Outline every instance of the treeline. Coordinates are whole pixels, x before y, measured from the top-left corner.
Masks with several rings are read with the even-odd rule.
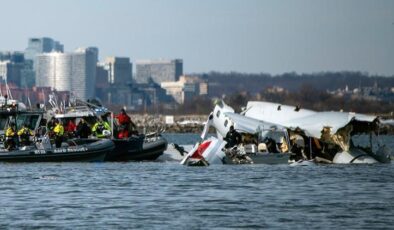
[[[390,88],[394,87],[394,77],[375,76],[371,76],[366,73],[345,71],[343,72],[324,72],[312,74],[307,74],[287,73],[280,75],[272,75],[263,73],[259,74],[249,74],[232,72],[226,73],[213,72],[202,74],[195,74],[208,81],[209,87],[209,95],[196,97],[192,100],[182,105],[172,108],[160,105],[150,108],[145,112],[151,113],[170,114],[209,114],[213,109],[215,100],[222,99],[234,108],[239,111],[241,107],[245,107],[248,101],[253,100],[260,100],[292,105],[314,110],[319,111],[340,111],[340,110],[360,113],[385,115],[393,117],[394,110],[394,101],[385,101],[369,100],[329,94],[327,91],[332,91],[338,89],[343,89],[347,86],[350,90],[360,87],[371,87],[376,84],[381,88]],[[278,87],[283,88],[283,91],[277,90],[268,90],[274,87]]]
[[[348,97],[342,97],[333,95],[321,90],[316,89],[309,85],[302,85],[299,90],[292,92],[288,91],[278,92],[271,92],[264,90],[255,94],[248,92],[235,92],[232,94],[221,98],[215,97],[196,97],[188,103],[181,105],[174,109],[169,109],[162,106],[151,108],[145,112],[159,114],[173,114],[177,115],[194,114],[208,114],[213,110],[215,101],[219,100],[223,100],[228,104],[234,108],[236,112],[240,112],[242,108],[246,106],[248,101],[255,100],[262,101],[266,101],[295,106],[299,106],[302,108],[311,109],[317,111],[343,111],[377,115],[382,115],[388,118],[393,118],[394,110],[394,101],[376,101],[361,99],[355,99]]]
[[[297,91],[304,85],[310,86],[317,90],[324,91],[329,90],[344,89],[347,85],[349,89],[372,86],[377,83],[379,87],[394,87],[394,76],[390,77],[382,76],[371,76],[367,73],[347,71],[340,72],[323,72],[307,74],[298,74],[294,72],[281,74],[282,75],[272,75],[264,73],[256,74],[252,74],[232,72],[228,73],[213,72],[202,74],[195,74],[209,82],[209,97],[220,97],[224,95],[230,95],[236,92],[241,92],[246,91],[250,93],[258,93],[267,88],[275,86],[280,87],[292,92]]]
[[[297,106],[318,111],[344,111],[368,114],[381,115],[389,117],[393,117],[394,107],[394,101],[380,101],[360,99],[354,99],[350,97],[335,96],[324,91],[316,89],[309,85],[302,85],[300,90],[292,92],[288,91],[278,92],[274,92],[262,91],[256,94],[246,93],[235,93],[228,96],[224,97],[224,101],[239,111],[240,108],[245,107],[248,101],[252,100],[267,101],[290,105]]]

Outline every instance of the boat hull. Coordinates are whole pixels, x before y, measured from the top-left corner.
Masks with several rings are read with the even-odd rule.
[[[114,148],[114,144],[109,140],[98,140],[96,141],[87,141],[82,144],[77,144],[77,145],[58,148],[50,149],[42,149],[32,148],[22,149],[11,151],[0,151],[0,162],[99,162],[103,161],[107,153],[111,152]],[[77,141],[73,141],[73,143],[77,143]]]
[[[147,138],[143,136],[136,137],[132,137],[128,139],[112,139],[115,145],[115,149],[110,153],[106,156],[105,161],[151,161],[155,160],[162,155],[167,148],[168,143],[166,139],[160,136]]]
[[[290,154],[286,153],[266,153],[256,152],[258,153],[251,154],[247,154],[247,156],[249,156],[255,165],[256,164],[288,164],[289,162],[289,160]]]

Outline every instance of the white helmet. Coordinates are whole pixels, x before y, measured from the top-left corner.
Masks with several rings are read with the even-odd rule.
[[[111,132],[109,130],[105,130],[104,129],[103,134],[105,137],[110,137],[111,136]]]

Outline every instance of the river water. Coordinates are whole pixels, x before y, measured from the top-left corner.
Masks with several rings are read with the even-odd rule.
[[[129,163],[52,163],[0,164],[0,229],[11,228],[112,229],[127,228],[162,229],[209,229],[246,228],[259,229],[263,228],[292,229],[392,229],[394,225],[394,164],[358,165],[321,165],[302,167],[291,167],[287,165],[227,165],[204,167],[184,167],[175,162],[131,162]],[[196,135],[178,135],[166,135],[170,142],[181,144],[192,144],[197,139]],[[387,140],[388,145],[394,143]]]

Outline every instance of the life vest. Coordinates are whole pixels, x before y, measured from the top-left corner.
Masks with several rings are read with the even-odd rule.
[[[105,127],[103,123],[101,122],[99,123],[98,124],[96,128],[96,132],[101,134],[101,132],[102,134],[105,129]]]
[[[11,137],[15,136],[15,132],[13,128],[9,127],[6,131],[6,137]]]
[[[62,125],[60,124],[58,124],[54,127],[53,132],[58,136],[63,136],[64,132],[64,129]]]
[[[28,137],[32,135],[32,131],[28,128],[26,127],[24,127],[18,131],[18,136],[20,136],[24,138]]]

